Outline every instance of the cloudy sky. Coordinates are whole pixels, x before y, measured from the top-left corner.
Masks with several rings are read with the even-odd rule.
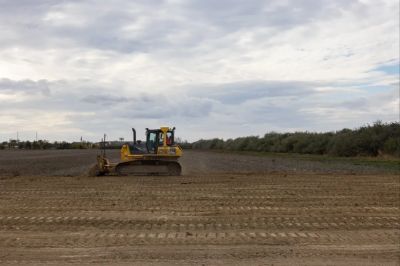
[[[136,127],[141,137],[146,127],[153,128],[162,125],[176,126],[178,135],[187,140],[216,137],[224,138],[251,135],[262,135],[269,131],[282,132],[304,130],[321,132],[356,127],[379,120],[386,121],[399,121],[399,0],[268,0],[131,0],[94,1],[28,0],[0,0],[0,141],[15,137],[18,130],[20,139],[34,139],[37,130],[40,138],[51,140],[77,140],[81,137],[90,140],[99,140],[104,132],[114,139],[121,137],[130,138],[130,127]]]

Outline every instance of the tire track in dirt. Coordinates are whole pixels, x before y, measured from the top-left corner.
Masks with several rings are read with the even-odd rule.
[[[283,244],[287,245],[298,244],[338,244],[344,242],[351,244],[356,244],[362,242],[370,242],[391,245],[396,245],[400,236],[400,231],[392,232],[392,231],[354,232],[332,231],[328,232],[314,231],[288,231],[283,231],[208,231],[201,232],[189,231],[180,232],[172,231],[162,231],[158,232],[140,231],[121,231],[101,232],[71,233],[67,235],[59,234],[58,236],[38,235],[32,234],[28,237],[16,236],[9,237],[4,234],[0,236],[0,246],[9,247],[17,247],[21,246],[34,247],[50,247],[55,245],[59,247],[97,247],[113,245],[114,246],[146,245],[153,244],[163,245],[180,244],[185,245],[208,244],[242,244],[246,245],[253,244]]]
[[[37,216],[30,217],[14,216],[0,217],[0,230],[27,230],[31,231],[36,230],[43,230],[54,227],[64,231],[69,230],[74,231],[78,226],[82,231],[82,227],[95,227],[99,229],[107,229],[114,228],[144,230],[142,229],[153,230],[205,230],[209,229],[220,230],[261,229],[282,228],[303,230],[316,229],[323,229],[327,230],[332,229],[336,230],[341,229],[363,229],[367,228],[388,229],[400,229],[400,219],[397,217],[364,217],[361,219],[354,217],[343,217],[335,219],[331,218],[307,219],[291,218],[283,219],[279,218],[271,219],[255,219],[231,218],[229,222],[225,220],[220,221],[208,218],[202,219],[176,220],[175,221],[165,220],[152,221],[146,220],[144,221],[120,219],[111,219],[103,217],[55,216]]]

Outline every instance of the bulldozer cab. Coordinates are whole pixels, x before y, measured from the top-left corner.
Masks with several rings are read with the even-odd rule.
[[[172,129],[165,127],[160,128],[162,129],[146,129],[146,143],[147,149],[149,153],[157,154],[158,147],[169,146],[175,145],[174,144],[174,128]]]

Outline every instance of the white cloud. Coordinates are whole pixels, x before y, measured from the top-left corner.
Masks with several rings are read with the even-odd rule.
[[[31,121],[28,129],[41,131],[48,139],[63,138],[79,138],[82,133],[94,139],[106,130],[112,136],[135,124],[139,128],[156,127],[162,124],[176,125],[183,138],[192,139],[217,136],[226,137],[261,134],[269,130],[332,130],[344,127],[355,127],[380,119],[385,121],[398,120],[398,95],[392,92],[399,89],[399,77],[379,69],[381,65],[399,64],[399,3],[395,1],[249,1],[127,1],[121,0],[109,2],[87,1],[1,1],[0,20],[0,112],[2,119],[0,137],[6,138],[14,132],[26,128],[26,122]]]

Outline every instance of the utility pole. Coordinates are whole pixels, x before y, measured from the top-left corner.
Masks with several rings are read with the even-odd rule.
[[[13,148],[15,149],[16,147],[18,150],[19,146],[19,133],[17,130],[17,135],[16,144]]]
[[[35,137],[37,143],[38,140],[38,134],[36,130],[36,134]]]

